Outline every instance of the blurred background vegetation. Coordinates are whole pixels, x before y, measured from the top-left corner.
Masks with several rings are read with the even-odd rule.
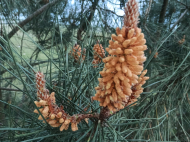
[[[56,99],[58,103],[64,105],[65,110],[71,115],[78,113],[92,113],[99,112],[100,108],[97,101],[91,102],[91,98],[95,93],[94,87],[98,85],[97,77],[100,77],[99,72],[103,69],[103,64],[99,64],[98,68],[93,68],[92,62],[93,58],[93,46],[99,40],[104,48],[108,47],[108,42],[111,38],[111,34],[115,33],[115,28],[123,26],[123,11],[126,1],[122,0],[55,0],[0,0],[0,141],[64,141],[74,142],[97,141],[103,142],[128,141],[175,141],[190,142],[190,71],[190,32],[190,0],[138,0],[140,13],[138,27],[142,29],[146,39],[148,48],[146,52],[147,60],[144,66],[148,71],[149,80],[144,86],[144,90],[136,106],[126,108],[115,114],[108,119],[105,124],[101,124],[98,120],[94,118],[90,119],[88,125],[85,121],[79,124],[79,130],[73,133],[70,129],[66,131],[60,132],[58,128],[52,128],[37,119],[37,115],[33,113],[34,107],[33,101],[36,100],[35,72],[41,71],[45,74],[47,82],[47,89],[56,93]],[[84,62],[75,62],[70,53],[71,49],[76,43],[80,45],[82,49],[86,48],[86,57]]]

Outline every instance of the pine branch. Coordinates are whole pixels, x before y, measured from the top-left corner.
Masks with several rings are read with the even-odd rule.
[[[171,32],[175,27],[185,15],[187,13],[188,9],[186,9],[175,23],[170,30]]]
[[[186,8],[190,8],[190,7],[185,4],[181,2],[176,0],[176,2],[177,2],[186,7]]]
[[[8,38],[10,39],[19,29],[20,26],[21,28],[32,20],[36,17],[42,13],[48,8],[51,6],[55,5],[59,0],[55,0],[51,2],[46,4],[37,10],[32,14],[30,15],[24,20],[18,23],[18,26],[15,26],[12,31],[8,34]]]
[[[102,8],[99,6],[98,7],[102,10],[103,10],[107,12],[109,12],[119,17],[124,17],[119,15],[118,14],[111,10]]]
[[[93,3],[90,9],[92,10],[90,10],[91,12],[89,16],[88,15],[87,22],[89,23],[84,22],[86,21],[80,21],[82,22],[80,27],[77,33],[77,40],[81,41],[82,37],[82,32],[86,30],[87,28],[87,27],[92,20],[94,16],[95,11],[98,4],[99,0],[97,0],[97,1]],[[83,12],[82,10],[81,12]]]

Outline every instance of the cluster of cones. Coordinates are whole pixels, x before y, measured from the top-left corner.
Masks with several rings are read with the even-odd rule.
[[[84,47],[83,51],[82,51],[80,46],[77,44],[76,43],[72,50],[71,52],[70,50],[70,55],[71,53],[74,58],[76,63],[77,62],[81,62],[85,60],[86,49]],[[82,54],[82,58],[81,56]],[[81,57],[81,61],[80,59]]]
[[[98,64],[101,63],[103,57],[104,58],[105,57],[105,53],[104,49],[100,43],[99,45],[99,41],[98,43],[94,45],[93,49],[94,53],[94,57],[93,55],[94,58],[92,62],[92,63],[94,66],[93,65],[94,68],[98,67]]]
[[[144,76],[148,70],[143,71],[143,63],[146,59],[144,52],[147,48],[146,44],[145,46],[146,41],[142,32],[141,34],[141,29],[137,28],[138,18],[139,13],[138,12],[138,3],[134,0],[129,0],[125,8],[124,25],[122,29],[116,28],[117,37],[115,34],[112,34],[112,40],[109,41],[109,47],[105,49],[110,55],[102,60],[105,64],[103,69],[100,73],[102,77],[98,79],[99,81],[99,86],[95,88],[96,92],[95,96],[91,99],[100,101],[100,106],[107,107],[110,111],[115,112],[137,101],[137,99],[143,91],[142,85],[146,83],[146,80],[150,78]]]
[[[60,127],[60,131],[66,130],[69,128],[69,124],[71,124],[71,128],[73,132],[74,131],[78,130],[78,126],[77,125],[81,120],[85,119],[86,123],[89,117],[98,117],[98,115],[96,114],[78,114],[71,116],[64,111],[64,107],[62,106],[59,107],[56,103],[55,97],[55,93],[53,91],[50,95],[49,92],[45,87],[45,81],[43,73],[38,72],[37,74],[36,72],[36,78],[37,96],[39,101],[34,101],[35,105],[40,109],[35,109],[34,112],[35,113],[39,114],[38,120],[45,120],[44,123],[46,123],[46,122],[53,127]]]
[[[99,81],[99,86],[95,88],[97,92],[92,99],[100,101],[100,106],[107,107],[114,112],[119,110],[130,104],[135,102],[139,96],[143,91],[142,85],[143,85],[149,77],[144,77],[146,70],[142,73],[143,70],[143,63],[146,59],[144,52],[147,48],[145,44],[146,40],[144,39],[144,35],[139,28],[131,29],[128,32],[124,26],[121,30],[118,27],[116,30],[118,36],[112,34],[112,40],[109,41],[110,45],[106,50],[110,55],[102,60],[105,64],[103,69],[100,73],[102,77],[98,79]],[[143,74],[139,77],[139,76],[141,73]]]
[[[124,20],[124,25],[122,29],[116,28],[117,35],[112,34],[112,40],[109,41],[109,47],[105,50],[110,54],[102,60],[105,55],[103,47],[97,43],[94,47],[94,57],[93,64],[97,64],[101,62],[101,59],[104,63],[104,67],[102,71],[100,71],[102,78],[98,78],[99,82],[99,86],[95,87],[96,93],[92,98],[92,100],[96,100],[100,102],[100,106],[104,106],[99,114],[78,114],[71,116],[65,112],[63,106],[59,107],[56,103],[55,97],[55,93],[48,94],[50,93],[45,87],[45,82],[44,75],[39,72],[36,75],[37,96],[39,101],[35,101],[36,106],[40,109],[35,109],[34,112],[41,115],[37,118],[40,120],[46,120],[45,122],[49,123],[53,127],[60,127],[60,131],[67,130],[71,122],[71,129],[74,131],[79,130],[77,125],[81,120],[92,117],[95,117],[102,121],[110,115],[110,111],[115,112],[120,110],[127,106],[135,103],[143,91],[142,85],[145,84],[149,77],[144,76],[148,71],[143,69],[143,64],[146,59],[144,52],[147,48],[143,33],[141,33],[141,29],[137,28],[138,18],[138,3],[134,0],[129,0],[127,4],[126,4]],[[71,53],[77,62],[80,58],[84,61],[86,50],[81,51],[81,47],[76,44],[72,50]],[[98,65],[94,65],[95,67]]]

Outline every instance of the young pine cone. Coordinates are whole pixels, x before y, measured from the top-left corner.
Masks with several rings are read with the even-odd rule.
[[[71,53],[75,60],[75,62],[80,62],[80,58],[80,57],[82,53],[82,59],[81,60],[84,61],[85,59],[86,49],[84,48],[81,54],[81,47],[79,45],[75,44],[75,45],[72,50],[72,51],[69,52]]]
[[[105,56],[105,52],[104,49],[101,44],[97,43],[98,44],[95,44],[93,48],[94,54],[94,58],[92,62],[93,65],[94,63],[94,66],[92,67],[96,68],[97,66],[97,64],[101,63],[102,58],[106,57]]]
[[[37,72],[36,75],[36,81],[37,91],[38,101],[34,101],[35,105],[38,107],[39,111],[36,108],[33,112],[39,114],[38,120],[43,120],[45,119],[46,120],[42,122],[44,123],[47,122],[50,126],[55,127],[59,127],[60,125],[60,131],[66,130],[68,129],[70,124],[71,124],[71,128],[73,132],[74,131],[78,130],[78,126],[77,126],[80,121],[84,119],[87,123],[88,122],[88,118],[92,117],[96,117],[97,119],[98,115],[96,114],[93,115],[89,114],[75,114],[72,116],[71,116],[64,111],[64,107],[62,106],[59,107],[56,103],[55,94],[53,91],[50,95],[49,92],[49,90],[45,88],[45,81],[43,73],[39,72]],[[44,117],[44,119],[42,118]],[[40,113],[39,112],[40,110]]]
[[[58,127],[62,125],[66,122],[64,121],[71,121],[70,119],[71,117],[63,110],[63,106],[59,107],[58,106],[56,103],[55,97],[55,93],[53,91],[50,95],[48,89],[46,89],[45,85],[45,81],[46,82],[43,74],[44,73],[38,72],[36,74],[36,80],[37,92],[38,100],[40,101],[34,101],[35,104],[38,108],[39,106],[39,111],[40,111],[42,115],[39,115],[38,119],[41,120],[43,120],[43,116],[48,124],[49,123],[52,127]],[[39,114],[38,110],[36,108],[33,112]],[[64,130],[63,129],[61,126],[60,129],[60,130]],[[63,128],[65,129],[68,127]],[[46,122],[44,121],[43,121],[44,123]]]
[[[185,34],[182,39],[178,41],[178,44],[183,44],[185,41]]]

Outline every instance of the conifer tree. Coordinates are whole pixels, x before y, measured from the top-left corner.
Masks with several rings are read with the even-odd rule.
[[[174,1],[164,0],[138,0],[138,7],[133,0],[124,1],[122,0],[108,1],[102,0],[75,0],[73,5],[71,1],[53,0],[8,0],[0,0],[0,120],[0,141],[70,141],[74,142],[85,141],[184,141],[190,141],[190,127],[189,62],[189,30],[190,2],[186,0],[178,0]],[[147,50],[144,45],[142,50],[127,50],[120,47],[115,50],[115,46],[125,45],[122,40],[133,34],[132,40],[141,32],[146,40]],[[132,18],[117,14],[119,8],[124,11],[125,6],[129,6],[128,10],[125,9],[125,14],[129,12],[135,12],[134,7],[139,9],[139,13],[133,14]],[[143,86],[139,82],[144,77],[140,75],[142,68],[147,70],[147,75],[149,78]],[[46,95],[40,97],[39,90],[45,90]],[[36,90],[36,72],[38,79],[38,96]],[[138,23],[132,19],[139,15]],[[132,2],[132,9],[129,11],[131,5],[125,4]],[[109,7],[111,4],[116,10],[115,11]],[[122,27],[123,24],[128,25],[133,25],[132,27],[126,26]],[[128,66],[134,63],[139,66]],[[126,60],[121,55],[127,55]],[[64,115],[67,118],[60,118]],[[27,99],[22,99],[23,95]],[[7,99],[10,94],[11,98]],[[142,93],[142,86],[144,89]]]

